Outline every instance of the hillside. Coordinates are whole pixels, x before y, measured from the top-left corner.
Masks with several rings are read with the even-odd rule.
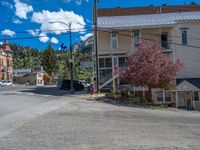
[[[21,68],[31,68],[32,66],[36,66],[43,65],[45,69],[46,68],[49,68],[49,65],[51,62],[44,63],[44,56],[46,52],[46,50],[50,47],[48,47],[44,50],[40,51],[34,48],[30,47],[26,47],[14,44],[10,44],[10,46],[13,51],[13,65],[14,69]],[[85,43],[81,42],[79,42],[75,43],[77,48],[77,49],[74,55],[75,62],[74,63],[74,78],[78,80],[90,80],[90,79],[92,75],[92,69],[85,69],[80,67],[80,62],[83,61],[91,61],[92,59],[91,53],[92,49],[92,45],[90,44],[85,44],[87,41]],[[53,50],[53,56],[54,54],[56,59],[54,63],[56,63],[52,76],[55,75],[63,76],[63,78],[68,79],[70,79],[70,61],[69,63],[70,58],[70,54],[69,50],[61,51],[57,51],[53,49],[50,44],[50,46]],[[48,69],[44,70],[48,72]]]

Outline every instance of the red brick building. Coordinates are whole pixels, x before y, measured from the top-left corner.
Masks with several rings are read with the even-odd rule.
[[[12,64],[12,51],[10,47],[7,39],[6,38],[3,44],[3,45],[0,46],[0,80],[12,80],[13,69]]]

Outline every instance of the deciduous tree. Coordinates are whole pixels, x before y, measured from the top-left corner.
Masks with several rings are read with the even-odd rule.
[[[126,69],[121,72],[120,77],[125,81],[134,86],[148,87],[151,91],[151,88],[160,88],[167,89],[173,86],[174,86],[175,82],[176,73],[182,68],[182,64],[177,59],[174,63],[170,58],[168,54],[163,53],[163,49],[160,47],[160,43],[159,42],[151,41],[143,41],[139,46],[136,52],[129,56],[127,65]]]

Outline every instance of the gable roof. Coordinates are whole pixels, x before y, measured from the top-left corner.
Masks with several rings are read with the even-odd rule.
[[[179,78],[177,79],[176,80],[176,84],[178,85],[184,81],[186,81],[199,88],[200,88],[200,78]]]

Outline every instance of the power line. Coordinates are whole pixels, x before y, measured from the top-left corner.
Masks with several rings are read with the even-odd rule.
[[[68,32],[66,33],[55,34],[41,35],[32,36],[24,37],[8,38],[8,40],[16,40],[27,39],[31,39],[43,37],[47,37],[48,35],[48,37],[57,36],[64,35],[68,34]],[[161,43],[165,43],[181,46],[195,48],[200,48],[200,46],[189,45],[185,45],[178,43],[172,42],[168,40]],[[114,30],[116,29],[108,28],[98,28],[96,29],[100,31],[112,33],[113,29]],[[94,30],[90,27],[87,28],[89,29],[83,28],[73,28],[72,31],[74,30],[83,29],[83,31],[90,31]],[[68,30],[69,29],[65,29],[61,30],[39,30],[42,32],[64,31]],[[126,34],[121,33],[117,33],[122,36],[130,37],[134,38],[134,36]],[[141,37],[136,37],[143,40],[154,41],[156,40],[153,39],[145,38]],[[142,31],[142,34],[154,35],[159,36],[159,34],[147,33],[143,33]],[[31,33],[27,31],[18,31],[20,32],[15,32],[18,33]],[[82,31],[77,31],[75,32],[71,32],[74,34],[80,33]],[[0,39],[0,40],[4,40],[5,39]]]
[[[63,35],[69,34],[69,32],[65,33],[55,34],[39,35],[33,36],[22,37],[10,38],[6,38],[10,41],[17,40],[27,39],[31,39],[43,37],[51,37],[55,36],[55,37]],[[72,34],[80,33],[80,31],[76,31],[78,32],[72,32]],[[3,41],[5,39],[0,39],[1,40]],[[89,31],[93,31],[91,30],[86,30]]]
[[[47,32],[51,32],[60,31],[60,32],[64,31],[68,31],[70,29],[67,28],[65,29],[59,29],[51,30],[49,29],[45,30],[37,29],[39,30],[35,29],[29,29],[25,31],[16,31],[15,33],[23,34],[24,33],[30,33],[31,30],[35,32],[40,32],[38,33]],[[75,30],[84,30],[82,31],[89,29],[91,29],[91,27],[87,27],[85,28],[72,28],[72,32]]]
[[[142,34],[150,35],[159,36],[160,36],[160,34],[148,33],[142,32]],[[168,35],[168,37],[181,38],[183,38],[181,36],[177,36],[173,35],[172,37],[172,35]],[[199,40],[200,40],[200,38],[187,37],[188,39]],[[102,29],[106,29],[117,30],[113,28],[114,29],[110,28],[100,28]],[[124,29],[124,31],[130,31],[130,29]],[[162,33],[162,32],[161,31],[161,33]]]
[[[179,43],[175,43],[168,40],[161,43],[168,43],[169,44],[181,46],[195,48],[200,48],[200,46],[188,45],[184,45]],[[108,28],[98,28],[98,30],[105,32],[106,32],[112,33],[113,32],[108,30],[114,30],[116,29]],[[139,37],[137,37],[137,38],[150,41],[156,41],[153,39]],[[130,37],[134,38],[134,36],[121,33],[118,33],[118,34],[123,36]]]

